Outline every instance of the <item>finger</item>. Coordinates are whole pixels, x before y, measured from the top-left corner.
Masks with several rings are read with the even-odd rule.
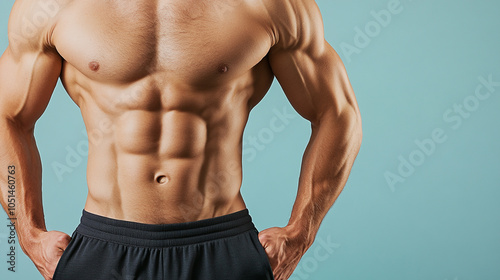
[[[264,245],[265,244],[267,239],[265,233],[261,232],[258,234],[258,238],[260,242]]]
[[[259,240],[262,246],[266,251],[268,254],[272,253],[274,247],[273,245],[273,241],[266,237],[260,237]]]
[[[57,241],[57,247],[63,250],[65,250],[70,242],[71,241],[71,237],[69,235],[66,234],[58,236]]]

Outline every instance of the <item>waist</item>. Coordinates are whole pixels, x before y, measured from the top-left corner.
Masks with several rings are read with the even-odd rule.
[[[238,235],[247,231],[256,230],[251,218],[247,209],[223,216],[191,222],[170,224],[147,224],[114,219],[94,214],[83,210],[81,221],[76,230],[80,234],[105,241],[129,245],[145,247],[165,247],[189,245],[206,242]]]

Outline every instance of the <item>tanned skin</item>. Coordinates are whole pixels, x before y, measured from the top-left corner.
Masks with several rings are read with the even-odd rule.
[[[288,226],[260,231],[259,238],[268,254],[276,280],[288,279],[304,254],[312,244],[323,219],[343,189],[361,144],[361,120],[355,97],[343,64],[335,51],[325,40],[321,15],[315,0],[227,0],[205,1],[185,0],[89,1],[53,0],[49,13],[41,9],[38,0],[16,0],[9,22],[9,46],[0,59],[0,170],[7,172],[9,166],[16,166],[17,230],[21,248],[29,256],[45,279],[51,279],[59,259],[71,238],[66,233],[46,230],[42,204],[41,162],[33,134],[36,121],[43,114],[59,77],[73,101],[79,106],[89,135],[100,133],[103,137],[91,139],[88,160],[88,196],[84,208],[89,212],[116,219],[155,224],[186,222],[226,215],[246,208],[240,189],[242,181],[242,135],[251,109],[259,103],[276,77],[292,105],[299,114],[311,122],[312,136],[304,155],[297,197]],[[7,210],[7,178],[3,175],[0,180],[2,206]],[[41,11],[48,15],[49,20],[26,26]]]

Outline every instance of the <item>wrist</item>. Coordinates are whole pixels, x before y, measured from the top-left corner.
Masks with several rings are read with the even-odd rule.
[[[33,248],[37,247],[40,242],[41,242],[43,232],[44,233],[48,231],[44,229],[40,229],[34,228],[26,231],[18,232],[18,238],[19,244],[24,253],[30,257]]]
[[[297,224],[288,224],[284,229],[286,230],[288,239],[292,240],[295,244],[300,244],[304,251],[304,252],[311,247],[313,243],[315,238],[316,232],[314,231],[310,228],[306,226]]]

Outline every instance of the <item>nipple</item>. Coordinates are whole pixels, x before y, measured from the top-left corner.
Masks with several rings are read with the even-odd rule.
[[[156,178],[157,183],[162,184],[164,184],[168,182],[169,180],[169,178],[168,177],[164,175],[161,175]]]
[[[100,66],[98,62],[97,61],[93,61],[91,62],[90,62],[88,66],[89,66],[89,67],[92,71],[97,72],[99,70]]]
[[[230,67],[226,64],[221,64],[220,66],[219,64],[218,71],[220,73],[224,73],[228,72],[229,68]]]

